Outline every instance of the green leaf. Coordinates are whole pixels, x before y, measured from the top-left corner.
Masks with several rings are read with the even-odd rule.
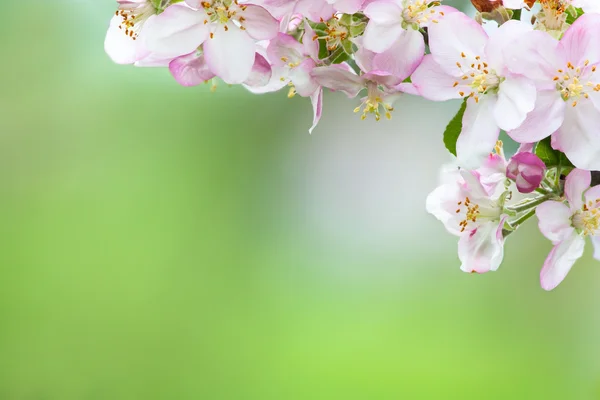
[[[350,59],[350,55],[344,51],[343,47],[338,47],[330,56],[332,61],[330,62],[333,64],[339,64]]]
[[[569,6],[566,10],[567,16],[566,20],[567,24],[573,24],[577,18],[579,18],[584,13],[582,9],[580,8],[576,8],[572,6]]]
[[[552,168],[558,166],[569,168],[573,167],[573,165],[563,152],[561,152],[552,148],[551,143],[550,137],[544,139],[537,144],[535,149],[535,153],[545,164],[547,168]]]
[[[343,50],[348,54],[352,54],[354,53],[353,44],[351,41],[346,39],[347,40],[343,40],[341,44],[342,44]]]
[[[319,45],[319,49],[318,56],[319,59],[324,59],[328,57],[329,55],[329,50],[327,49],[327,45],[326,40],[322,39],[319,39],[318,41]]]
[[[456,156],[456,143],[461,132],[462,128],[462,120],[464,113],[466,109],[467,101],[465,98],[462,103],[460,108],[457,113],[452,119],[447,126],[444,132],[443,140],[446,147],[450,153]]]

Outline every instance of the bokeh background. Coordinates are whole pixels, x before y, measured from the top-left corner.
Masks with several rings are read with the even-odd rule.
[[[424,209],[425,195],[436,186],[439,166],[450,160],[440,138],[445,125],[458,107],[457,103],[430,103],[408,96],[398,103],[392,122],[361,121],[352,111],[357,102],[327,93],[323,121],[311,136],[307,132],[312,117],[308,99],[287,99],[285,92],[260,96],[222,84],[214,94],[207,87],[181,88],[165,70],[114,66],[102,51],[105,28],[116,6],[109,0],[21,0],[2,3],[0,92],[0,400],[243,399],[600,399],[600,269],[588,250],[562,285],[549,294],[539,287],[539,270],[551,246],[537,231],[534,220],[508,239],[504,265],[495,273],[472,275],[460,273],[455,240]]]

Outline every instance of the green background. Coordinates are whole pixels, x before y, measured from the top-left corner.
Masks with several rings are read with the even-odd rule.
[[[102,0],[22,0],[2,4],[0,91],[0,400],[150,399],[600,399],[599,327],[600,270],[591,257],[591,245],[563,284],[549,294],[539,287],[539,270],[551,246],[537,231],[535,219],[508,239],[505,260],[499,271],[480,276],[461,273],[456,254],[456,239],[423,210],[425,197],[436,185],[439,167],[449,160],[441,140],[442,129],[458,107],[458,103],[435,104],[407,96],[397,104],[392,121],[361,121],[352,111],[358,102],[327,93],[323,121],[311,136],[307,132],[312,116],[308,99],[287,99],[285,92],[259,96],[222,84],[213,95],[208,87],[180,88],[165,70],[113,65],[103,52],[103,37],[115,3]]]

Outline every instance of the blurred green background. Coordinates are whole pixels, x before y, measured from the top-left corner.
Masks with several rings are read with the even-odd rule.
[[[285,92],[260,96],[222,84],[213,95],[208,87],[180,88],[165,70],[114,66],[103,52],[104,31],[115,6],[110,0],[22,0],[4,3],[0,42],[2,53],[0,101],[0,400],[154,399],[600,399],[599,327],[600,273],[589,248],[562,285],[550,294],[539,288],[539,270],[551,246],[536,230],[535,220],[508,240],[505,261],[499,272],[476,276],[460,272],[455,240],[424,209],[425,196],[436,184],[439,167],[449,160],[440,139],[443,128],[459,105],[431,103],[407,96],[397,105],[392,122],[361,121],[351,112],[357,103],[342,96],[326,94],[324,119],[312,135],[306,133],[312,119],[308,99],[287,99]]]

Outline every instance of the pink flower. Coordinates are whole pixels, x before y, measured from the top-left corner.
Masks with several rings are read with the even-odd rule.
[[[463,167],[476,168],[495,145],[500,129],[509,130],[520,126],[534,106],[536,95],[536,89],[533,83],[524,77],[509,73],[506,67],[505,50],[513,46],[522,34],[531,30],[531,26],[519,21],[508,21],[495,31],[490,39],[481,26],[464,14],[456,12],[445,16],[439,23],[430,25],[429,30],[430,55],[425,56],[421,64],[412,75],[412,82],[423,97],[436,101],[463,98],[467,98],[467,107],[462,120],[462,131],[458,139],[456,149],[459,162]]]
[[[313,69],[312,74],[319,84],[334,91],[340,91],[346,94],[350,98],[356,97],[363,89],[367,89],[367,95],[361,99],[361,106],[356,107],[354,111],[358,112],[362,110],[362,114],[361,119],[365,120],[368,114],[374,114],[377,121],[381,119],[382,114],[390,120],[393,109],[392,103],[398,98],[400,94],[395,88],[402,80],[385,72],[374,71],[360,75],[358,75],[348,66],[344,64],[336,64],[336,65],[317,67]]]
[[[154,53],[167,57],[176,57],[193,53],[203,44],[204,60],[210,70],[226,82],[231,84],[244,82],[251,73],[257,49],[256,40],[269,40],[277,35],[279,24],[265,9],[259,6],[223,0],[204,1],[196,0],[186,0],[186,4],[178,3],[170,6],[162,13],[147,23],[145,27],[145,43],[147,48]]]
[[[407,35],[409,37],[402,40],[410,42],[423,42],[423,36],[419,33],[419,29],[430,26],[440,20],[446,13],[455,12],[454,8],[443,6],[436,6],[440,3],[435,0],[398,0],[394,1],[384,0],[379,0],[369,3],[365,8],[364,13],[369,19],[364,35],[364,45],[366,49],[379,53],[383,52],[391,48],[396,41]],[[422,47],[415,43],[413,47]]]
[[[286,76],[284,80],[291,82],[292,86],[290,95],[297,93],[301,96],[308,97],[319,88],[319,84],[311,75],[312,70],[316,67],[319,61],[318,56],[318,42],[312,38],[314,34],[311,28],[305,23],[306,31],[303,38],[303,43],[301,43],[293,37],[286,34],[280,33],[272,40],[267,48],[267,54],[274,67],[278,67],[283,69]]]
[[[568,205],[558,201],[549,201],[537,206],[536,213],[539,220],[539,230],[555,245],[544,262],[540,275],[541,286],[546,290],[552,290],[564,279],[577,259],[582,256],[585,242],[584,237],[589,235],[595,249],[594,258],[600,260],[600,185],[590,188],[591,178],[591,172],[579,169],[575,169],[567,176],[565,184],[565,193]]]
[[[105,51],[114,62],[120,64],[132,64],[146,57],[148,53],[139,37],[143,26],[147,20],[154,17],[157,11],[151,1],[147,0],[117,0],[118,5],[118,9],[111,20],[105,39]]]
[[[596,72],[600,59],[600,48],[597,43],[597,39],[600,35],[600,14],[586,14],[577,19],[567,31],[559,42],[544,32],[534,31],[522,36],[518,45],[506,51],[510,60],[509,67],[513,72],[525,75],[534,80],[539,91],[534,110],[530,112],[522,125],[508,132],[511,137],[519,142],[536,142],[552,134],[552,147],[564,152],[572,163],[579,168],[594,170],[600,169],[600,138],[597,128],[600,124],[600,71]]]
[[[518,191],[522,193],[530,193],[539,187],[545,175],[546,167],[543,161],[536,155],[530,152],[521,152],[514,155],[509,162],[506,171],[506,176],[511,180],[515,181]]]
[[[479,172],[455,169],[444,174],[442,185],[435,189],[427,198],[426,207],[428,212],[432,214],[441,221],[449,232],[459,237],[458,252],[459,258],[462,262],[461,269],[466,272],[474,272],[481,273],[498,270],[503,258],[504,238],[502,232],[507,216],[503,214],[503,206],[506,190],[504,186],[499,184],[485,186],[482,182],[482,176]],[[494,171],[498,158],[490,158],[487,170]]]
[[[210,69],[206,61],[201,47],[194,52],[187,55],[176,58],[170,62],[169,67],[171,73],[177,82],[183,86],[195,86],[208,81],[216,76]],[[271,66],[265,58],[256,52],[254,63],[250,74],[244,84],[251,87],[261,87],[267,85],[271,78],[272,73]]]

